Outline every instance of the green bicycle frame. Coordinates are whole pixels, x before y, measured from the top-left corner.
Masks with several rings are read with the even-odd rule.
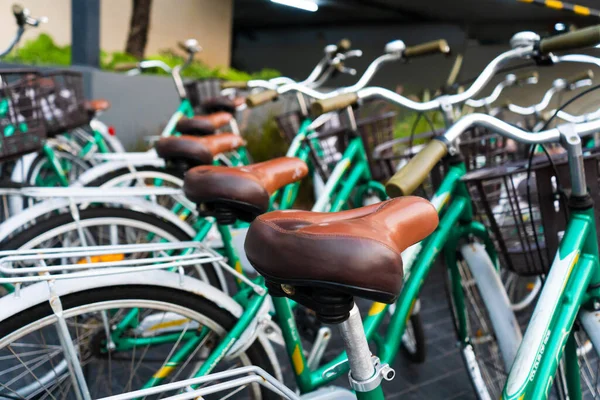
[[[542,399],[547,398],[560,361],[564,354],[565,358],[567,388],[571,399],[581,399],[581,389],[576,345],[573,336],[572,327],[579,310],[588,306],[591,301],[599,296],[600,273],[595,219],[593,207],[586,210],[572,210],[564,235],[531,318],[535,323],[528,326],[508,377],[502,398],[507,400],[518,399]]]
[[[171,117],[167,123],[160,136],[163,137],[173,136],[176,132],[175,127],[177,123],[181,118],[186,117],[190,118],[194,116],[194,112],[193,108],[191,104],[188,99],[183,99],[175,112]]]
[[[482,225],[474,221],[468,191],[464,183],[459,180],[467,171],[463,163],[450,168],[445,178],[432,201],[440,211],[441,219],[438,229],[423,242],[406,279],[405,284],[396,303],[396,309],[390,321],[385,337],[381,337],[377,331],[383,321],[388,305],[380,303],[373,303],[364,322],[366,337],[377,344],[379,357],[383,363],[391,364],[398,353],[406,325],[425,279],[441,250],[452,245],[456,250],[457,243],[456,232],[462,237],[475,236],[481,238],[490,250],[490,256],[495,260],[492,243]],[[296,325],[293,312],[293,302],[285,298],[273,298],[275,317],[279,323],[286,345],[286,349],[296,377],[298,387],[302,393],[309,393],[349,372],[347,363],[334,369],[331,368],[347,360],[344,352],[333,360],[312,370],[308,369],[305,354]],[[220,343],[209,357],[210,365],[204,364],[195,376],[209,374],[217,362],[225,356],[228,349],[255,316],[258,309],[255,304],[259,295],[255,295],[241,304],[246,308],[238,323]],[[383,399],[381,387],[372,392],[356,394],[361,399]],[[350,145],[342,160],[348,155],[351,160],[354,152],[360,153],[360,145],[354,151]],[[457,304],[465,304],[462,300],[462,291],[456,290],[458,297]],[[349,177],[360,174],[353,169],[348,172]],[[344,195],[344,184],[338,193]],[[463,319],[466,325],[466,318],[463,314]]]

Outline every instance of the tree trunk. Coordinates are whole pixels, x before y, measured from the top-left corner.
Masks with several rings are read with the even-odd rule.
[[[131,17],[128,37],[125,51],[130,54],[139,59],[143,59],[147,42],[150,25],[151,6],[152,0],[132,0],[133,9]]]

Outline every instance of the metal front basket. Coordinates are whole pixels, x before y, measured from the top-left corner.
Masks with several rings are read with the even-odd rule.
[[[376,148],[382,144],[391,141],[394,137],[394,131],[397,114],[393,110],[380,115],[372,116],[358,121],[357,125],[359,133],[364,145],[368,160],[371,173],[373,179],[378,181],[386,179],[390,177],[389,167],[381,163],[379,158],[374,153]]]
[[[279,115],[275,117],[275,120],[281,135],[289,143],[291,143],[299,131],[302,123],[305,118],[300,111],[291,111]]]
[[[208,99],[220,97],[221,89],[221,80],[217,78],[206,78],[204,79],[200,79],[187,82],[184,85],[187,97],[194,110],[195,114],[205,114],[206,112],[202,105]]]
[[[418,153],[429,140],[442,132],[430,132],[413,135],[411,136],[390,140],[375,147],[371,154],[371,158],[372,170],[378,170],[377,178],[381,181],[386,181],[390,178],[400,169],[409,162],[411,158]],[[420,196],[427,198],[431,198],[442,179],[444,169],[442,163],[440,163],[434,168],[429,176],[417,190],[414,194]]]
[[[324,183],[329,179],[335,166],[342,158],[343,153],[347,147],[350,140],[350,132],[345,126],[333,129],[325,130],[321,132],[316,132],[308,136],[304,140],[310,150],[310,159]]]
[[[305,139],[310,149],[311,160],[322,179],[326,181],[345,150],[352,134],[346,123],[342,122],[336,113],[326,123],[319,127],[318,131]],[[380,143],[393,139],[394,125],[396,117],[395,112],[388,112],[380,115],[357,119],[357,131],[363,141],[367,155],[370,169],[374,179],[380,179],[382,175],[381,164],[371,156],[374,150]],[[282,135],[290,144],[296,136],[304,119],[303,115],[298,111],[292,111],[276,116],[276,122]]]
[[[516,148],[512,152],[508,145],[509,139],[491,132],[485,128],[477,127],[466,133],[460,143],[460,151],[465,161],[466,166],[468,171],[489,167],[498,166],[517,158]]]
[[[0,161],[6,161],[20,156],[27,153],[38,151],[42,146],[46,137],[46,129],[42,117],[39,101],[39,88],[36,70],[0,70]]]
[[[73,71],[62,70],[48,73],[43,76],[40,80],[40,94],[41,104],[47,128],[48,135],[52,136],[64,133],[77,128],[85,126],[89,123],[89,115],[85,107],[85,100],[83,86],[83,74]]]
[[[527,193],[527,161],[510,162],[502,166],[483,169],[469,173],[463,179],[468,185],[477,217],[488,228],[499,252],[501,264],[517,274],[526,276],[547,274],[566,225],[566,212],[565,201],[570,189],[570,178],[565,155],[553,156],[558,176],[545,156],[536,157],[532,165],[529,183],[529,197]],[[586,156],[584,163],[588,187],[593,198],[598,198],[600,191],[598,168],[599,155]],[[596,221],[600,222],[598,209],[596,205]]]

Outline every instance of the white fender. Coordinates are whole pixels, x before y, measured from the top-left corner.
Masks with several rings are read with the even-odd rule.
[[[55,293],[59,296],[65,296],[77,292],[97,288],[124,285],[141,285],[158,286],[185,291],[206,298],[238,318],[243,312],[242,307],[226,294],[212,286],[200,280],[178,273],[159,270],[154,271],[138,272],[99,276],[95,276],[73,279],[59,279],[55,281],[54,286]],[[0,322],[18,313],[38,304],[48,301],[50,293],[47,282],[40,282],[22,288],[18,296],[16,292],[0,298]]]
[[[69,198],[53,198],[36,204],[26,210],[9,218],[0,224],[0,242],[4,240],[11,234],[18,229],[30,223],[41,216],[55,211],[68,208],[70,203]],[[195,236],[196,232],[190,225],[183,221],[175,214],[171,211],[159,205],[141,198],[129,197],[114,198],[112,197],[101,197],[103,203],[119,205],[163,218],[179,228],[191,237]],[[72,199],[75,204],[88,204],[91,202],[98,202],[98,198],[90,198],[80,197]]]
[[[110,143],[110,146],[118,153],[124,153],[125,150],[122,144],[118,138],[114,136],[111,136],[108,132],[108,127],[102,122],[95,118],[90,121],[90,126],[93,130],[98,132],[106,142]]]
[[[153,157],[151,153],[149,153],[147,159],[143,159],[137,158],[133,160],[125,160],[104,162],[89,169],[80,175],[76,181],[71,183],[71,186],[77,187],[85,186],[91,182],[106,174],[108,174],[118,170],[133,167],[142,167],[147,166],[160,168],[165,166],[164,160],[159,158]]]

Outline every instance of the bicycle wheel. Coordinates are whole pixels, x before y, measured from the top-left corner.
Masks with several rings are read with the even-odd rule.
[[[478,398],[484,400],[501,398],[503,388],[511,365],[521,340],[521,333],[500,278],[483,246],[476,243],[472,243],[462,248],[454,273],[449,270],[446,287],[452,316],[460,350],[467,372]],[[459,316],[463,312],[466,317],[464,323]],[[462,304],[461,311],[456,307]]]
[[[128,285],[92,289],[71,294],[61,298],[65,318],[71,339],[78,353],[84,376],[92,398],[104,397],[142,388],[156,377],[161,377],[161,385],[191,377],[218,342],[235,324],[236,318],[207,299],[182,291],[156,286],[132,286]],[[57,319],[47,302],[43,302],[5,320],[0,327],[0,397],[26,399],[76,398],[71,377],[57,330]],[[250,365],[255,365],[274,375],[274,368],[260,342],[256,341],[246,350],[237,356],[222,360],[215,368],[214,372]],[[225,398],[226,395],[257,399],[273,398],[273,394],[262,390],[256,383],[204,398],[208,399]],[[133,314],[130,324],[119,334],[111,334],[111,343],[107,343],[107,330],[116,333],[117,325]],[[175,394],[171,392],[158,394],[157,398]]]
[[[593,344],[585,330],[576,323],[574,329],[575,333],[575,342],[577,345],[577,357],[579,360],[579,372],[581,379],[581,388],[584,399],[596,399],[600,397],[600,350]],[[600,324],[596,323],[587,327],[597,332]]]
[[[79,222],[75,221],[71,213],[65,213],[53,215],[22,230],[0,245],[0,249],[6,250],[87,246],[191,241],[191,237],[177,227],[153,215],[127,209],[108,207],[97,207],[80,211]],[[212,264],[197,266],[192,270],[199,278],[216,287],[222,289],[222,284]],[[136,257],[143,256],[136,253]],[[56,263],[62,262],[57,259]]]
[[[183,180],[179,173],[161,168],[146,166],[136,168],[135,172],[128,169],[120,169],[99,177],[85,186],[96,187],[110,188],[121,187],[155,187],[181,189],[183,188]],[[153,196],[153,201],[165,208],[170,209],[179,216],[181,220],[193,226],[199,222],[197,215],[181,204],[181,199],[177,196],[163,195]]]
[[[42,153],[37,156],[32,163],[27,175],[27,183],[34,186],[51,187],[58,187],[63,186],[58,176],[54,170],[49,159]],[[56,156],[69,182],[75,181],[83,172],[92,167],[90,163],[68,152],[60,151],[55,149]]]
[[[423,323],[420,313],[411,315],[411,316],[407,322],[405,332],[402,338],[402,353],[411,363],[423,363],[426,358],[426,347],[425,342],[426,342]]]
[[[420,307],[420,299],[418,299],[415,308],[418,310],[413,312],[407,322],[405,331],[402,337],[401,353],[411,362],[416,363],[423,363],[426,358],[426,340],[422,318],[419,311]],[[388,313],[391,318],[395,311],[395,304],[391,304],[388,308]]]

